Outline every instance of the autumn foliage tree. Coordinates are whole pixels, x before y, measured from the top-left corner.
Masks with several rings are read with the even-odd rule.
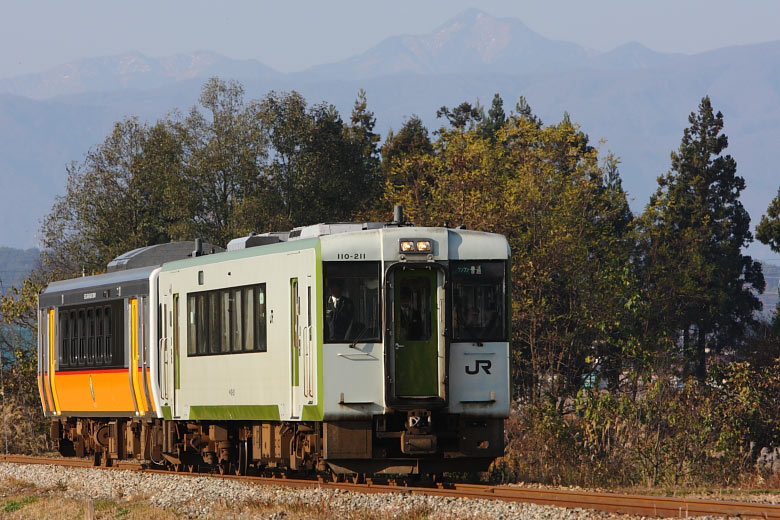
[[[614,352],[639,348],[632,340],[631,303],[637,288],[626,268],[633,245],[630,223],[631,217],[616,171],[616,159],[602,156],[588,144],[588,137],[568,122],[544,127],[527,114],[513,114],[507,118],[498,110],[503,103],[495,101],[489,125],[467,124],[475,112],[464,103],[451,112],[444,107],[440,111],[452,124],[440,130],[435,141],[418,138],[408,154],[394,154],[409,135],[425,136],[413,119],[388,141],[382,154],[389,159],[385,198],[390,203],[403,204],[410,219],[419,225],[455,225],[507,235],[512,250],[513,362],[517,390],[538,398],[544,394],[560,399],[573,394],[595,364],[617,364]]]

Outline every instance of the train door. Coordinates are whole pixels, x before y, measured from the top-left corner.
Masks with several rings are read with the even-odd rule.
[[[163,376],[163,381],[161,385],[162,397],[167,402],[173,416],[178,416],[177,406],[178,392],[180,387],[179,362],[179,356],[181,340],[180,335],[180,304],[179,293],[174,293],[172,299],[161,306],[163,337],[160,338],[160,348],[161,372]]]
[[[307,285],[306,302],[306,315],[302,338],[303,344],[303,377],[304,381],[303,396],[306,404],[313,404],[314,400],[314,394],[315,382],[314,378],[316,357],[313,337],[312,322],[312,287]]]
[[[161,398],[164,401],[170,401],[170,388],[171,372],[169,351],[170,349],[168,345],[170,340],[168,321],[168,304],[162,303],[159,307],[158,321],[159,333],[160,337],[158,341],[158,357],[161,366],[160,370],[161,378],[160,384]]]
[[[290,297],[291,305],[290,309],[291,339],[290,362],[291,370],[291,405],[290,418],[300,418],[299,373],[301,349],[300,302],[298,280],[297,278],[291,278],[290,283]]]
[[[180,334],[179,310],[180,304],[179,295],[177,292],[173,297],[172,328],[173,338],[171,352],[172,377],[173,381],[172,398],[172,410],[177,410],[177,405],[178,393],[180,386],[180,347],[181,343]]]
[[[439,271],[428,268],[401,268],[395,271],[393,278],[394,368],[395,398],[426,398],[439,396],[440,380],[439,343],[442,336],[441,329],[442,324],[438,317],[444,301],[440,299]]]

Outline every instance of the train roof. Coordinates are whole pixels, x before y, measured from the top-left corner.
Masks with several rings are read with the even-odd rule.
[[[115,299],[121,297],[136,295],[146,295],[149,291],[149,275],[160,266],[155,265],[132,269],[118,271],[66,280],[51,282],[39,295],[39,306],[66,305],[94,301]]]

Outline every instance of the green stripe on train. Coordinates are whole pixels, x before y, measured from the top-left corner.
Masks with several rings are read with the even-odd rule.
[[[280,416],[278,405],[234,405],[232,406],[191,406],[189,413],[189,420],[271,420],[280,421]]]

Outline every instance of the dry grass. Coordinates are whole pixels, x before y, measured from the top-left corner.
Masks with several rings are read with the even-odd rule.
[[[130,520],[177,520],[187,518],[185,514],[153,507],[145,499],[136,497],[132,502],[119,499],[82,500],[63,496],[67,488],[61,487],[41,488],[21,480],[7,478],[0,480],[0,519],[68,519],[103,520],[113,519]],[[213,505],[208,518],[283,518],[287,520],[322,520],[334,518],[349,520],[426,520],[440,517],[433,509],[422,507],[405,513],[391,514],[370,510],[344,513],[333,508],[325,497],[314,503],[307,503],[302,500],[289,504],[277,504],[269,500],[260,500],[236,503],[221,501]]]

